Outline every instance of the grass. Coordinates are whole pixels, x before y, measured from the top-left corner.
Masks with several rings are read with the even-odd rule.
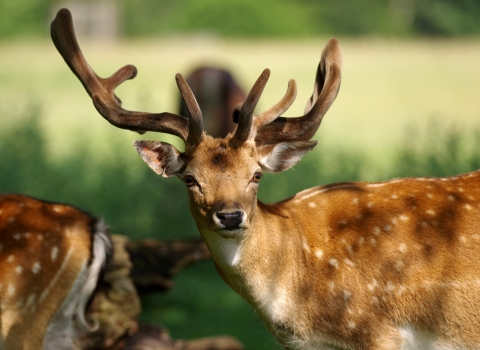
[[[398,41],[341,39],[344,57],[342,86],[338,97],[322,124],[318,137],[348,149],[362,147],[379,162],[386,162],[389,152],[401,142],[401,131],[413,121],[419,128],[433,116],[449,124],[454,121],[457,125],[472,126],[480,122],[480,69],[478,65],[480,58],[480,41]],[[298,98],[286,116],[300,116],[313,88],[313,79],[320,54],[326,39],[300,41],[227,41],[206,37],[161,39],[154,41],[138,41],[99,46],[93,43],[81,43],[87,58],[100,76],[107,76],[124,64],[134,63],[140,71],[136,79],[119,87],[118,93],[127,109],[154,111],[175,111],[177,94],[174,78],[176,72],[187,73],[201,63],[219,64],[232,70],[244,88],[248,90],[263,68],[270,67],[272,75],[259,105],[260,111],[274,104],[285,92],[288,79],[295,78],[299,86]],[[47,135],[49,153],[54,157],[67,157],[74,147],[66,146],[73,142],[85,142],[93,154],[104,156],[108,149],[107,143],[113,138],[120,139],[127,143],[136,138],[137,134],[116,130],[99,117],[83,88],[67,67],[51,42],[29,42],[0,43],[0,103],[18,110],[24,108],[26,102],[34,98],[42,104],[44,114],[42,125]],[[77,134],[79,138],[71,139],[71,134]],[[158,138],[157,134],[147,136],[151,138]]]
[[[343,79],[339,97],[327,115],[316,137],[321,143],[293,169],[281,174],[266,176],[261,185],[259,197],[268,202],[280,200],[308,187],[338,181],[379,180],[397,176],[443,176],[480,168],[480,98],[479,41],[356,41],[342,40],[344,59]],[[0,43],[0,192],[20,192],[51,200],[71,203],[105,218],[114,232],[126,234],[135,239],[149,237],[163,239],[198,235],[190,215],[184,185],[176,179],[161,179],[147,168],[131,146],[132,140],[139,138],[160,139],[178,143],[175,137],[149,134],[143,136],[113,128],[98,115],[84,90],[50,43],[42,42]],[[311,92],[316,65],[325,40],[290,42],[241,42],[221,41],[205,38],[182,38],[137,42],[122,42],[112,46],[83,45],[87,58],[101,76],[107,76],[123,64],[135,63],[139,69],[138,77],[117,90],[126,108],[151,111],[175,111],[177,94],[173,78],[176,72],[188,73],[194,63],[214,57],[213,61],[232,69],[245,89],[249,88],[263,68],[271,67],[272,75],[258,109],[264,109],[276,102],[285,91],[288,79],[296,77],[299,87],[298,101],[286,115],[300,115]],[[164,295],[153,295],[143,298],[142,320],[167,325],[175,338],[190,338],[224,333],[236,336],[250,349],[278,349],[277,345],[254,314],[253,310],[223,283],[209,261],[188,269],[180,275],[173,290]]]

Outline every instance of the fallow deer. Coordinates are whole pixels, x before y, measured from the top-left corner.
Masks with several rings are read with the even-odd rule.
[[[2,278],[0,282],[0,349],[11,350],[32,350],[45,349],[65,350],[78,349],[77,340],[82,336],[97,329],[95,322],[86,320],[85,314],[87,305],[96,287],[102,269],[111,246],[108,234],[102,220],[96,219],[70,206],[56,203],[50,203],[19,195],[0,195],[0,270]]]
[[[203,66],[196,69],[187,76],[186,81],[194,95],[204,116],[204,127],[207,133],[214,138],[219,137],[223,137],[234,130],[236,125],[232,118],[226,118],[237,104],[243,102],[246,96],[230,72],[224,69],[208,66]],[[182,99],[180,96],[179,105],[179,114],[185,117],[189,115],[186,109]]]
[[[341,78],[341,49],[337,40],[331,38],[322,53],[312,98],[308,101],[304,116],[293,118],[280,117],[292,103],[296,94],[296,83],[290,80],[287,92],[280,102],[260,115],[254,115],[254,110],[269,76],[269,70],[264,70],[243,103],[233,110],[238,122],[235,132],[224,138],[214,139],[203,132],[201,112],[191,91],[181,75],[177,73],[176,80],[189,114],[189,120],[169,113],[153,114],[123,110],[113,91],[123,81],[134,77],[136,71],[133,66],[126,66],[107,79],[100,79],[87,64],[76,42],[69,13],[63,9],[52,24],[52,37],[61,55],[86,88],[100,114],[117,127],[138,131],[154,131],[173,134],[185,140],[185,151],[181,152],[165,142],[135,141],[135,147],[146,163],[157,173],[166,177],[177,176],[186,183],[191,212],[223,279],[255,308],[267,327],[286,349],[480,349],[480,186],[479,171],[450,178],[407,178],[378,183],[341,183],[307,189],[277,204],[265,204],[257,200],[257,191],[263,172],[279,172],[289,169],[318,143],[311,139],[338,92]]]

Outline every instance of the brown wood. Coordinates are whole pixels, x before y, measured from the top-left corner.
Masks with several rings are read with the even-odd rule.
[[[131,261],[133,265],[132,278],[137,288],[140,293],[156,291],[165,291],[173,287],[174,284],[173,279],[182,269],[191,264],[211,258],[210,253],[201,239],[189,240],[160,241],[151,239],[133,242],[131,241],[126,244],[126,248],[130,256]]]

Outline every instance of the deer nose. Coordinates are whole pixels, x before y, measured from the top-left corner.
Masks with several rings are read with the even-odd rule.
[[[243,220],[243,216],[241,211],[237,211],[233,212],[218,212],[215,214],[218,219],[225,229],[235,229],[239,227]]]

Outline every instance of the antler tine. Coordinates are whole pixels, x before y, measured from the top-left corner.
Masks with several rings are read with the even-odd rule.
[[[277,143],[283,141],[305,141],[311,139],[316,132],[324,116],[337,96],[340,87],[341,79],[341,70],[342,58],[340,44],[336,39],[331,38],[322,52],[321,60],[318,66],[313,94],[307,103],[304,116],[293,118],[280,117],[274,120],[269,124],[265,125],[258,130],[255,141],[259,145]]]
[[[120,128],[127,129],[139,132],[152,131],[167,133],[175,135],[186,141],[188,133],[188,120],[181,116],[170,113],[152,113],[129,111],[121,108],[121,101],[114,93],[115,88],[123,82],[136,76],[138,70],[132,65],[127,65],[120,69],[110,77],[105,79],[98,76],[89,65],[82,53],[75,36],[71,12],[66,9],[60,9],[51,25],[51,37],[57,49],[69,67],[81,82],[92,99],[97,111],[110,123]]]
[[[295,80],[291,79],[288,83],[287,91],[286,93],[279,102],[261,114],[254,118],[254,128],[259,129],[263,126],[268,124],[287,111],[290,106],[292,105],[296,98],[297,94],[297,86]]]
[[[186,141],[186,146],[194,148],[200,143],[202,139],[204,134],[203,125],[203,120],[201,110],[192,91],[182,75],[179,72],[175,77],[179,90],[186,107],[189,117],[189,126],[188,137]]]
[[[249,138],[253,136],[252,126],[253,124],[253,116],[255,108],[262,94],[270,75],[270,69],[265,69],[261,74],[253,86],[243,103],[236,106],[233,113],[238,114],[238,125],[231,140],[233,146],[238,147],[245,143]]]

